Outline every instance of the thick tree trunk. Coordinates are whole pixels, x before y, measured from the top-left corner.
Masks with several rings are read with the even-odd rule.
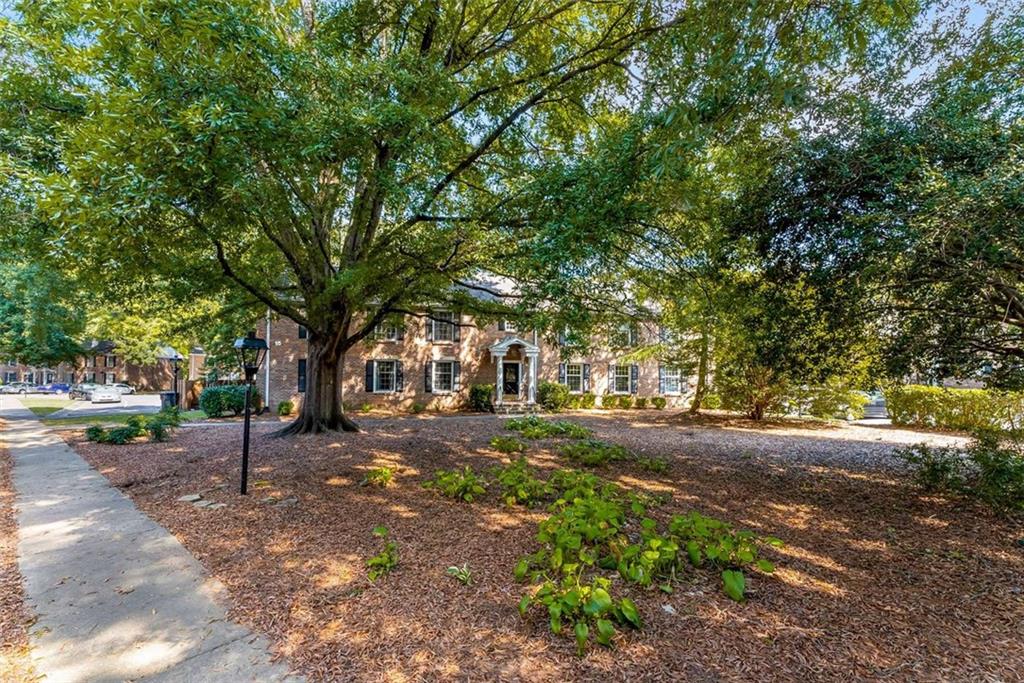
[[[694,396],[689,409],[690,414],[697,414],[700,410],[707,394],[708,390],[708,384],[707,380],[710,348],[709,335],[706,329],[703,329],[701,333],[701,342],[697,373],[698,377]]]
[[[308,341],[306,390],[298,417],[277,434],[284,436],[296,434],[317,433],[328,431],[359,431],[358,426],[344,414],[342,382],[341,370],[344,366],[344,352],[339,352],[334,344],[311,332]]]

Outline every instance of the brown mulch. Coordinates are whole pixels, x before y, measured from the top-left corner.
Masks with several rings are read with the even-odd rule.
[[[23,584],[17,562],[17,529],[14,510],[15,495],[11,478],[12,463],[9,451],[0,442],[0,681],[22,681],[35,680],[37,676],[31,663],[28,636],[28,629],[32,622],[32,618],[24,603]],[[4,425],[0,420],[0,431]]]
[[[64,433],[77,450],[180,539],[229,589],[233,600],[231,615],[272,638],[276,652],[314,680],[812,680],[1024,680],[1024,528],[970,504],[921,495],[890,456],[894,443],[949,442],[955,437],[846,426],[808,430],[802,425],[776,425],[769,429],[674,422],[671,414],[613,413],[572,417],[594,428],[597,436],[672,461],[669,473],[655,476],[622,462],[598,472],[625,485],[671,494],[665,514],[695,509],[786,540],[786,548],[767,554],[780,567],[774,575],[751,575],[749,601],[738,605],[724,596],[711,572],[688,572],[671,595],[616,583],[615,593],[635,598],[646,626],[618,637],[614,651],[597,648],[577,659],[571,638],[551,635],[543,613],[521,620],[515,607],[524,590],[511,576],[517,558],[535,549],[536,523],[544,513],[503,507],[493,493],[472,504],[454,502],[420,486],[437,468],[470,465],[479,470],[508,460],[486,445],[503,421],[489,417],[366,419],[364,433],[274,439],[270,425],[254,426],[252,495],[236,495],[241,431],[233,425],[181,428],[172,443],[120,447],[84,443],[79,432]],[[365,560],[381,548],[371,529],[386,524],[399,547],[400,565],[390,576],[372,585],[366,578]],[[399,468],[392,487],[380,489],[358,485],[369,468],[383,465]],[[541,467],[566,466],[549,441],[530,448],[530,461]],[[199,492],[228,507],[205,511],[175,499]],[[465,563],[472,569],[473,584],[466,588],[444,573],[447,567]],[[295,507],[274,507],[261,499],[298,497]]]

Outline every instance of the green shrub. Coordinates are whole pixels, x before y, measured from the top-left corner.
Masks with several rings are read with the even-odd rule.
[[[576,396],[576,407],[583,409],[593,409],[596,403],[596,395],[590,392],[587,392]]]
[[[199,407],[208,417],[218,417],[229,412],[236,416],[244,412],[246,385],[217,385],[204,388],[199,398]],[[259,392],[254,388],[252,392],[251,408],[253,412],[259,412],[262,405]]]
[[[140,435],[136,428],[128,425],[120,427],[114,428],[108,431],[105,436],[104,442],[119,445],[127,444]]]
[[[370,413],[373,409],[373,404],[369,402],[364,402],[359,406],[359,411],[364,414]]]
[[[291,415],[294,411],[295,407],[293,402],[289,400],[285,400],[280,402],[277,407],[277,414],[280,416],[286,416]]]
[[[393,541],[388,540],[388,531],[386,527],[382,526],[378,526],[373,529],[373,534],[384,541],[385,545],[381,553],[370,558],[366,563],[369,570],[368,576],[371,581],[375,581],[379,578],[386,576],[397,566],[399,561],[397,548],[397,544]]]
[[[1009,392],[987,389],[961,389],[914,385],[896,385],[885,390],[886,407],[894,424],[922,427],[934,427],[970,431],[982,429],[1018,429],[1024,426],[1024,391]]]
[[[425,482],[423,487],[436,489],[443,495],[447,497],[462,500],[466,502],[472,502],[474,498],[485,493],[485,483],[479,479],[470,467],[466,466],[463,471],[455,470],[436,470],[434,479]]]
[[[145,431],[148,433],[150,442],[165,442],[169,440],[172,427],[175,426],[165,416],[158,414],[147,420],[145,426]]]
[[[645,397],[636,397],[634,407],[637,409],[645,409],[647,406],[648,399]]]
[[[915,481],[926,490],[972,497],[1000,512],[1024,512],[1024,435],[1020,432],[1004,432],[993,430],[979,430],[965,450],[949,447],[930,447],[922,443],[895,451],[895,456],[914,467]]]
[[[569,388],[564,385],[556,383],[543,381],[538,385],[537,399],[541,406],[547,410],[557,412],[569,406],[570,396]]]
[[[608,410],[618,407],[618,396],[614,394],[604,394],[601,398],[600,408]]]
[[[182,417],[179,408],[175,406],[163,408],[154,416],[164,421],[168,425],[172,427],[177,427],[181,425],[182,421]]]
[[[638,456],[634,459],[640,469],[650,472],[659,474],[667,472],[669,468],[669,464],[668,461],[662,458],[655,458],[644,456]]]
[[[585,439],[581,441],[565,444],[560,452],[574,462],[589,467],[601,466],[609,462],[623,460],[630,456],[630,452],[622,446],[593,439]]]
[[[715,377],[716,390],[721,398],[721,405],[726,409],[742,412],[752,419],[759,420],[770,414],[781,414],[789,389],[789,384],[784,377],[771,368],[757,365],[727,365],[720,368]]]
[[[525,457],[520,457],[508,465],[493,470],[493,475],[500,488],[503,500],[509,505],[522,505],[531,506],[541,503],[552,495],[552,491],[547,483],[535,477],[528,465]]]
[[[491,447],[500,452],[508,454],[524,452],[527,448],[527,444],[516,437],[510,436],[499,435],[494,437],[490,440]]]
[[[843,383],[836,381],[832,381],[820,386],[810,387],[807,393],[808,412],[813,416],[825,419],[837,418],[842,419],[861,419],[864,415],[864,408],[870,399],[862,392],[857,391]]]
[[[667,398],[660,396],[656,396],[651,398],[651,403],[654,408],[658,410],[662,410],[666,407],[667,403]]]
[[[414,414],[419,414],[423,413],[426,409],[426,405],[422,403],[416,402],[411,405],[411,412]]]
[[[370,469],[364,477],[360,484],[364,486],[369,485],[384,488],[388,486],[393,479],[394,470],[385,466]]]
[[[591,430],[578,424],[566,420],[548,421],[532,414],[526,417],[509,419],[505,424],[506,429],[520,432],[523,437],[529,439],[540,439],[556,437],[566,437],[575,439],[586,438],[591,435]]]
[[[622,409],[629,409],[633,407],[634,401],[634,397],[630,395],[619,395],[617,401],[618,407]]]
[[[702,403],[702,407],[709,410],[716,410],[722,408],[723,403],[720,394],[713,392],[709,392],[704,396]]]
[[[88,441],[93,442],[104,442],[106,437],[106,431],[101,425],[91,425],[85,429],[85,436]]]
[[[492,398],[494,391],[494,384],[475,384],[471,386],[469,394],[469,404],[472,410],[483,412],[492,411]]]

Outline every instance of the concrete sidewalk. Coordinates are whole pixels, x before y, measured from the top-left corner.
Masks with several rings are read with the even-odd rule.
[[[0,415],[8,424],[0,434],[14,458],[13,475],[19,533],[18,555],[29,607],[39,618],[30,631],[34,664],[47,681],[294,681],[285,665],[271,663],[266,640],[226,618],[226,589],[217,581],[207,576],[199,563],[169,532],[142,513],[131,502],[12,397],[2,397]]]

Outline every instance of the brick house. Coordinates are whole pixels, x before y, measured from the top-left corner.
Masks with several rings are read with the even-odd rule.
[[[9,384],[13,382],[27,382],[31,384],[72,383],[75,369],[72,365],[63,362],[55,367],[45,367],[28,365],[21,363],[16,359],[11,359],[0,359],[0,384]]]
[[[469,315],[436,309],[423,316],[405,316],[380,325],[373,336],[352,348],[346,355],[343,371],[343,389],[346,406],[370,405],[389,409],[408,409],[418,403],[432,410],[456,409],[466,404],[470,387],[475,384],[501,385],[503,391],[495,396],[495,403],[532,405],[536,400],[536,389],[542,381],[566,384],[572,394],[664,396],[670,406],[683,405],[692,394],[697,379],[656,361],[626,362],[619,360],[640,343],[656,340],[661,331],[653,326],[622,330],[621,339],[607,340],[586,355],[574,355],[568,344],[547,342],[534,331],[517,330],[510,321],[477,326]],[[257,377],[257,386],[267,399],[266,405],[275,411],[278,403],[289,399],[298,407],[306,390],[306,330],[288,319],[269,320],[263,333],[270,351]]]

